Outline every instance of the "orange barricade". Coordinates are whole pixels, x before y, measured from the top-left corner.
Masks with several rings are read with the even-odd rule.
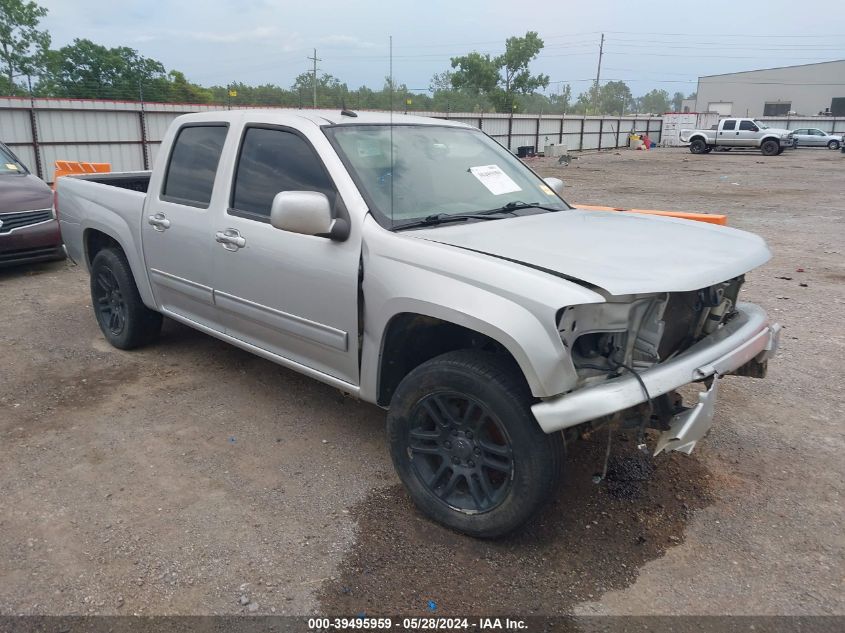
[[[646,214],[686,219],[720,225],[727,225],[727,215],[721,214],[708,214],[673,211],[669,211],[638,209],[629,209],[603,206],[585,205],[573,203],[574,208],[586,210],[605,211],[622,211],[632,213]]]
[[[55,182],[58,178],[66,175],[96,173],[107,173],[111,172],[111,167],[110,163],[99,163],[75,161],[56,160],[54,166],[53,189],[55,189]]]

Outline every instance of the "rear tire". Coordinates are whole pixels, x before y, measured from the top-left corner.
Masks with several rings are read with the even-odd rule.
[[[107,248],[98,252],[92,261],[90,284],[92,304],[98,324],[106,339],[111,345],[119,349],[129,350],[150,342],[159,335],[162,323],[162,315],[146,307],[143,303],[124,252],[114,248]]]
[[[703,139],[697,138],[692,140],[689,147],[691,153],[696,154],[701,154],[706,153],[709,148],[705,141]]]
[[[774,156],[780,153],[780,144],[775,139],[769,139],[764,141],[761,145],[761,153],[765,156]]]
[[[564,455],[563,437],[560,433],[547,435],[542,431],[531,413],[532,396],[519,369],[510,358],[469,349],[441,355],[420,365],[404,378],[393,397],[387,419],[388,440],[395,468],[416,506],[428,517],[448,527],[475,537],[494,538],[509,533],[526,522],[552,497],[559,483]]]
[[[838,150],[840,147],[840,142],[835,140],[831,140],[833,141],[828,142],[827,147],[832,150]]]

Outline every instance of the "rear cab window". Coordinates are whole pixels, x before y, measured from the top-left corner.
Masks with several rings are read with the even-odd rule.
[[[288,191],[308,191],[324,193],[328,198],[333,209],[337,200],[336,190],[322,162],[308,141],[295,132],[274,127],[247,126],[243,136],[234,175],[229,214],[269,223],[272,201],[278,193]]]
[[[165,201],[201,208],[208,208],[210,202],[217,169],[228,129],[228,124],[188,124],[180,129],[173,144],[164,178],[164,182],[160,198]]]
[[[723,123],[723,130],[734,130],[736,126],[736,121],[734,120],[725,120]]]

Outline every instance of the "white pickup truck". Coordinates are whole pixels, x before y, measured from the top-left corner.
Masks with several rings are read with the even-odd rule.
[[[177,117],[164,137],[154,171],[64,177],[57,182],[57,208],[69,256],[90,270],[93,311],[107,342],[126,350],[154,340],[164,315],[386,409],[388,443],[397,472],[416,504],[434,520],[477,537],[495,537],[516,529],[555,493],[565,456],[563,436],[610,424],[635,429],[644,448],[690,452],[712,424],[718,380],[729,373],[760,377],[777,346],[779,329],[758,306],[738,301],[745,274],[771,257],[763,239],[740,230],[679,219],[572,209],[560,196],[562,181],[540,178],[507,150],[477,129],[450,121],[372,113],[252,110],[202,113]],[[697,400],[685,406],[675,389],[692,382],[703,385]]]
[[[685,143],[689,143],[690,152],[694,154],[703,154],[711,152],[715,148],[727,150],[737,148],[748,148],[759,149],[763,155],[770,156],[781,154],[786,148],[793,147],[794,141],[793,133],[785,129],[771,128],[760,122],[750,118],[726,118],[720,120],[713,130],[697,130],[681,129],[680,134],[680,140]]]

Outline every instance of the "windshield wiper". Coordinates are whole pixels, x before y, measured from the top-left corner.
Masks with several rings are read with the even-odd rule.
[[[478,215],[493,215],[499,213],[503,213],[512,212],[525,209],[538,209],[553,212],[557,212],[564,209],[561,209],[547,206],[537,203],[511,202],[500,207],[477,212]]]
[[[500,209],[490,213],[486,211],[478,213],[462,214],[453,214],[439,213],[430,215],[420,220],[411,221],[401,224],[393,226],[393,230],[400,230],[410,228],[433,226],[455,221],[464,221],[472,219],[485,220],[495,220],[500,218],[492,217],[496,213],[511,213],[511,209]]]

